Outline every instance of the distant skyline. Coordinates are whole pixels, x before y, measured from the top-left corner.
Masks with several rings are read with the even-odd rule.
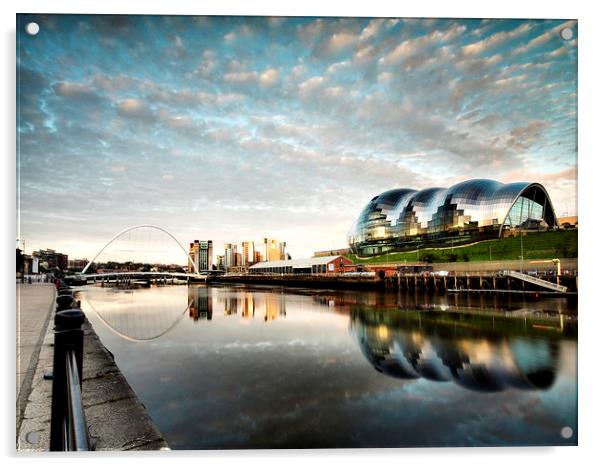
[[[311,255],[313,251],[346,247],[346,233],[364,205],[376,194],[394,188],[448,187],[469,178],[540,182],[548,189],[558,216],[577,214],[577,24],[570,20],[491,20],[141,16],[30,15],[18,18],[18,174],[20,178],[20,238],[26,240],[26,250],[53,248],[74,258],[91,257],[117,232],[135,224],[153,224],[167,229],[185,245],[197,238],[214,240],[214,256],[223,253],[223,244],[270,237],[287,242],[287,249],[295,259]],[[31,20],[40,23],[40,34],[27,36],[23,26]],[[565,41],[559,31],[570,27],[574,38]]]

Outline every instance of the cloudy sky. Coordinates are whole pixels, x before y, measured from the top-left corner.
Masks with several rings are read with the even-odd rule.
[[[293,258],[309,256],[313,251],[346,246],[346,233],[363,206],[372,196],[392,188],[446,187],[469,178],[540,182],[548,188],[558,216],[576,214],[577,142],[577,25],[573,21],[322,18],[39,16],[18,18],[18,171],[20,194],[20,237],[26,241],[26,252],[51,247],[75,257],[92,257],[116,232],[135,224],[153,224],[167,229],[184,244],[194,239],[213,239],[216,253],[223,253],[223,243],[271,237],[286,241]],[[40,34],[31,37],[23,31],[29,21],[40,23]],[[568,26],[574,36],[566,41],[559,32]]]

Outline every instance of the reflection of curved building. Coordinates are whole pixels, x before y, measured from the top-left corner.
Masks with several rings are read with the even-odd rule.
[[[349,231],[348,242],[353,252],[359,255],[374,255],[396,250],[410,249],[422,245],[452,245],[490,238],[501,237],[506,230],[519,229],[545,229],[558,226],[551,200],[542,184],[522,182],[503,184],[493,180],[477,179],[461,182],[449,188],[430,188],[419,191],[411,189],[394,189],[376,196],[366,205]]]
[[[352,328],[357,338],[361,351],[376,370],[389,376],[404,379],[415,379],[422,378],[441,382],[452,381],[465,388],[477,391],[494,392],[509,388],[532,389],[547,389],[554,383],[558,356],[557,344],[553,342],[519,337],[495,340],[466,332],[448,332],[426,331],[418,327],[401,328],[381,322],[369,322],[362,318],[362,313],[355,313],[352,317]]]

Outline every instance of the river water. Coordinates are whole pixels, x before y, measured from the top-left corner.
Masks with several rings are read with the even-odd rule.
[[[562,299],[519,301],[506,297],[461,296],[435,297],[370,292],[276,289],[253,286],[169,286],[127,290],[89,286],[79,291],[82,307],[105,346],[115,355],[116,362],[173,449],[476,446],[535,445],[575,445],[577,441],[577,306]]]

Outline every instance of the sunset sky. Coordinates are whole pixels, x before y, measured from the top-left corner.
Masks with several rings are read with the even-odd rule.
[[[49,247],[79,258],[91,258],[116,232],[138,223],[162,226],[185,244],[194,239],[213,239],[215,254],[223,254],[223,243],[270,237],[285,241],[293,258],[307,257],[317,250],[345,247],[347,231],[365,204],[375,195],[392,188],[448,187],[468,178],[540,182],[548,189],[558,216],[577,215],[577,26],[575,21],[418,19],[108,16],[29,16],[18,17],[17,86],[18,171],[20,195],[20,238],[26,240],[26,252]],[[23,26],[32,20],[41,25],[37,36],[26,35]],[[568,26],[574,37],[566,41],[559,32]]]

